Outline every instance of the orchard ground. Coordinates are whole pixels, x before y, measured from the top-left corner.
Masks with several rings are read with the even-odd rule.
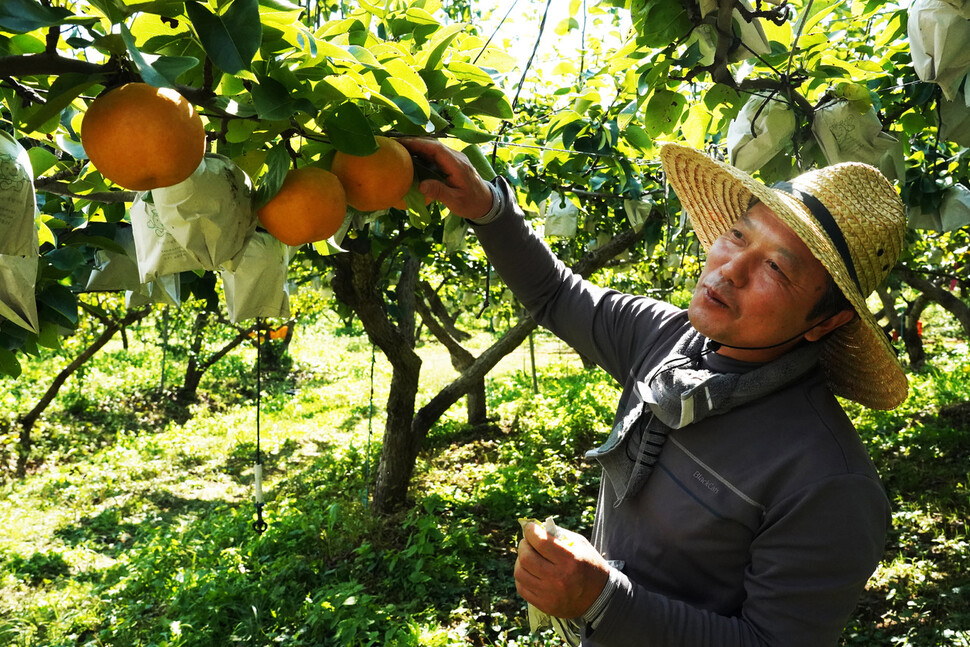
[[[544,333],[535,333],[538,392],[534,390],[528,343],[504,360],[487,378],[491,426],[466,428],[463,403],[452,408],[434,430],[418,460],[411,510],[380,519],[365,505],[377,461],[390,368],[359,331],[326,317],[313,326],[298,326],[291,345],[292,371],[262,374],[260,437],[266,465],[266,534],[253,533],[252,483],[256,434],[254,346],[237,349],[209,371],[187,417],[162,404],[159,348],[153,323],[129,330],[127,351],[118,339],[67,385],[35,431],[36,451],[46,462],[19,481],[8,472],[0,493],[0,643],[14,645],[559,645],[551,634],[529,635],[525,608],[511,580],[519,517],[555,515],[562,526],[589,533],[598,476],[581,455],[607,433],[618,391],[600,371],[589,371],[569,348]],[[970,645],[970,373],[967,344],[949,318],[932,309],[923,317],[930,366],[912,378],[912,396],[896,413],[850,410],[883,476],[896,512],[886,555],[843,636],[842,645]],[[63,359],[53,353],[25,364],[25,376],[3,385],[3,410],[22,412],[30,407]],[[421,346],[423,391],[418,406],[456,375],[443,348],[431,343]],[[180,363],[169,357],[165,383],[177,386]],[[478,351],[490,344],[491,334],[481,330],[468,345]],[[16,433],[6,434],[4,450],[11,457]]]

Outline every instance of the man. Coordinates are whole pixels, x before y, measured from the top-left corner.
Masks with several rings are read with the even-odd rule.
[[[773,645],[784,647],[834,645],[882,553],[890,519],[889,504],[865,448],[834,395],[877,408],[893,408],[906,398],[907,382],[893,350],[866,305],[866,297],[884,280],[901,251],[906,220],[898,194],[875,168],[853,162],[815,170],[774,188],[690,148],[669,144],[660,151],[666,177],[682,203],[708,256],[687,311],[648,298],[597,288],[568,271],[529,228],[506,181],[483,182],[464,157],[433,141],[405,140],[410,151],[437,164],[446,180],[421,182],[421,191],[469,220],[496,270],[536,319],[616,378],[624,386],[612,432],[604,445],[586,454],[604,467],[592,543],[572,532],[564,539],[549,536],[539,524],[527,524],[515,568],[516,588],[529,603],[552,616],[575,619],[584,645],[706,646]]]

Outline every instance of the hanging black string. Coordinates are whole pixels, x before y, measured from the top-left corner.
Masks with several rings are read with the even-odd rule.
[[[262,468],[263,464],[260,445],[260,421],[261,399],[261,350],[263,339],[263,323],[261,318],[256,318],[256,338],[257,346],[256,369],[256,385],[257,389],[256,400],[256,439],[254,473],[254,485],[255,491],[254,495],[256,519],[253,523],[253,528],[257,534],[261,534],[268,528],[263,518]]]
[[[370,457],[372,433],[372,425],[374,413],[374,379],[376,359],[376,346],[372,343],[372,353],[370,371],[370,393],[368,415],[368,429],[366,446],[365,451],[364,481],[365,487],[363,504],[366,509],[369,503],[370,463]]]

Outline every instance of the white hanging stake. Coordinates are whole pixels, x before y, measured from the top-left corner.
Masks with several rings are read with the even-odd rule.
[[[255,480],[255,502],[257,506],[261,506],[263,503],[262,476],[262,471],[263,465],[260,463],[256,463],[254,468]]]

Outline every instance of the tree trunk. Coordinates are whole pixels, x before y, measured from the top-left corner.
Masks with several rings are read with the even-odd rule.
[[[68,378],[79,369],[107,344],[118,331],[136,322],[146,316],[150,310],[129,311],[121,320],[113,321],[102,318],[105,327],[98,337],[63,369],[56,376],[44,394],[33,408],[19,420],[20,429],[17,466],[17,477],[23,477],[26,473],[26,468],[32,444],[32,430],[40,416],[53,401]]]
[[[902,323],[898,314],[895,308],[895,297],[885,285],[877,288],[876,292],[883,307],[881,314],[887,319],[887,327],[883,328],[888,335],[894,330],[899,332],[901,337]]]
[[[197,398],[198,388],[205,370],[199,370],[199,357],[201,353],[205,326],[210,313],[203,311],[199,311],[195,318],[192,331],[192,339],[182,386],[178,389],[176,398],[179,402],[186,403],[194,402]]]
[[[468,368],[473,362],[475,358],[468,350],[463,347],[426,301],[430,286],[424,285],[423,293],[424,298],[418,298],[415,303],[417,311],[421,318],[423,323],[439,342],[449,351],[452,366],[460,373]],[[467,420],[470,425],[484,424],[487,420],[487,404],[484,377],[471,385],[466,395],[466,402]]]
[[[900,270],[900,274],[905,282],[915,289],[925,294],[932,300],[950,312],[962,326],[966,335],[970,338],[970,307],[949,291],[933,283],[925,278],[910,270]]]
[[[450,336],[459,341],[465,341],[472,336],[456,327],[457,317],[451,315],[437,293],[427,281],[420,281],[421,292],[426,300],[430,311],[437,319]]]
[[[252,333],[256,333],[256,339],[259,343],[259,335],[265,334],[257,329],[255,324],[245,329],[237,329],[237,333],[229,342],[207,357],[203,357],[203,344],[206,334],[206,328],[214,313],[206,311],[201,311],[197,314],[193,327],[193,337],[183,383],[176,393],[176,401],[183,404],[196,402],[198,398],[198,391],[202,378],[208,370],[234,349],[248,339]],[[226,320],[219,318],[223,323]]]
[[[417,260],[407,260],[398,287],[398,301],[402,308],[403,326],[395,326],[387,313],[381,290],[380,262],[371,254],[369,241],[362,236],[347,243],[349,252],[330,257],[335,271],[332,283],[335,295],[354,310],[371,340],[387,358],[393,369],[387,404],[387,416],[374,493],[374,504],[379,512],[389,512],[404,506],[418,448],[412,433],[412,425],[422,360],[414,351],[414,288],[418,266]],[[410,290],[410,297],[402,293]]]
[[[525,316],[497,341],[474,360],[454,381],[447,385],[423,407],[416,414],[413,422],[414,436],[422,441],[433,426],[452,405],[479,382],[484,380],[485,375],[503,358],[512,352],[524,342],[537,325],[531,317]]]
[[[928,295],[921,292],[908,307],[905,316],[905,323],[902,327],[902,336],[910,362],[911,370],[919,370],[925,365],[926,355],[919,328],[919,319],[922,313],[930,302]]]
[[[466,415],[468,424],[474,426],[485,424],[488,420],[487,398],[485,388],[485,380],[481,379],[474,384],[466,394]]]

